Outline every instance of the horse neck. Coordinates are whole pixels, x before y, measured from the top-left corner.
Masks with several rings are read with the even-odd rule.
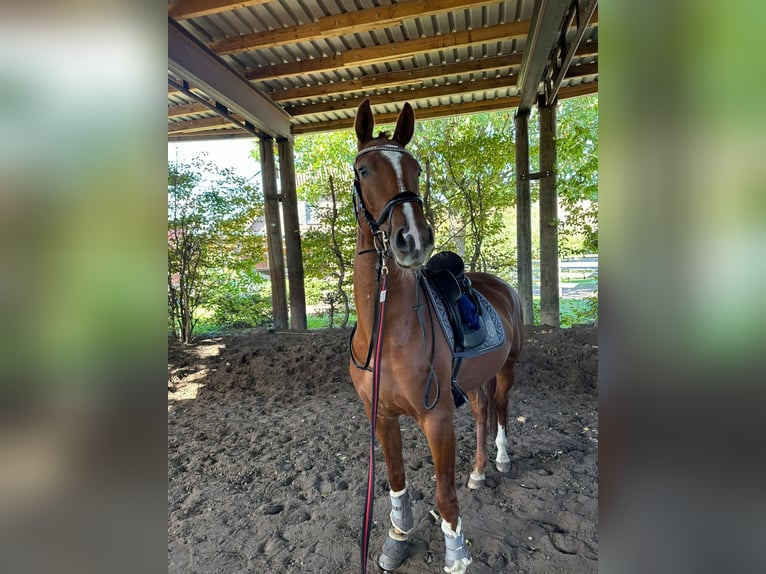
[[[354,264],[354,291],[358,320],[358,328],[365,338],[369,336],[373,327],[375,311],[375,306],[379,304],[377,293],[378,288],[376,268],[377,258],[371,236],[358,229],[357,236],[357,251]],[[385,323],[396,323],[400,315],[405,312],[409,312],[416,303],[416,276],[411,272],[400,269],[392,259],[388,257],[387,262],[388,273],[387,288],[387,302],[396,302],[386,307]]]

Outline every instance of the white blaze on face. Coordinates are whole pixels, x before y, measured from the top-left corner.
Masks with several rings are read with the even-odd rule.
[[[420,250],[422,246],[421,238],[419,233],[417,233],[417,229],[414,211],[411,202],[401,204],[403,214],[406,221],[406,234],[413,238],[415,250]],[[401,162],[404,154],[400,152],[386,151],[381,151],[382,155],[389,161],[395,173],[398,191],[400,193],[408,191],[403,180],[403,174]]]

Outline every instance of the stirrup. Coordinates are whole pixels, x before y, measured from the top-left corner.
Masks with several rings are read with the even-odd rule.
[[[456,381],[453,380],[451,384],[451,390],[455,407],[456,409],[468,402],[467,396],[463,390],[457,385]]]

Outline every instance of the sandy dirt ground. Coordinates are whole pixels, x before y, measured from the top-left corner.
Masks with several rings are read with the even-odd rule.
[[[346,329],[288,333],[253,332],[200,341],[196,346],[169,348],[168,370],[168,573],[356,573],[360,570],[359,543],[366,484],[369,425],[348,373]],[[472,468],[475,445],[474,422],[467,405],[456,411],[458,497],[463,524],[474,561],[468,572],[572,573],[597,572],[598,541],[597,522],[598,497],[597,328],[583,327],[561,330],[537,327],[525,330],[525,346],[510,395],[509,415],[510,473],[504,474],[488,463],[486,487],[474,492],[465,486]],[[430,452],[420,429],[410,419],[401,418],[405,460],[416,525],[408,561],[397,570],[403,574],[442,573],[444,553],[443,535],[428,513],[435,509],[435,486]],[[378,572],[377,559],[389,526],[388,487],[382,455],[378,448],[375,511],[368,572]],[[489,455],[494,462],[495,448],[491,441]]]

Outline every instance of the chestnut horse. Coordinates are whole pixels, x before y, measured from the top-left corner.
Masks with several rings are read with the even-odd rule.
[[[466,548],[455,485],[455,437],[453,425],[454,403],[451,388],[453,361],[452,350],[429,307],[421,305],[425,298],[418,276],[434,248],[434,233],[424,214],[418,190],[419,163],[405,148],[413,136],[415,119],[412,107],[407,102],[399,115],[392,138],[384,132],[373,138],[374,123],[369,99],[358,107],[355,123],[358,152],[354,163],[356,216],[358,223],[353,281],[358,322],[351,340],[350,374],[384,453],[390,488],[392,526],[378,562],[382,569],[392,571],[407,559],[407,538],[415,526],[404,471],[399,416],[410,415],[423,430],[432,454],[436,478],[436,499],[445,541],[445,572],[464,573],[472,560]],[[522,346],[519,296],[505,281],[486,273],[467,273],[474,288],[483,294],[500,315],[506,336],[503,345],[479,357],[464,359],[457,378],[458,386],[466,393],[476,424],[476,461],[467,486],[480,489],[485,479],[487,418],[495,408],[497,424],[497,468],[504,473],[510,469],[506,438],[508,393],[514,381],[514,365]],[[362,570],[366,563],[366,545],[363,541]],[[374,495],[368,491],[369,509]],[[373,368],[367,366],[374,354]]]

